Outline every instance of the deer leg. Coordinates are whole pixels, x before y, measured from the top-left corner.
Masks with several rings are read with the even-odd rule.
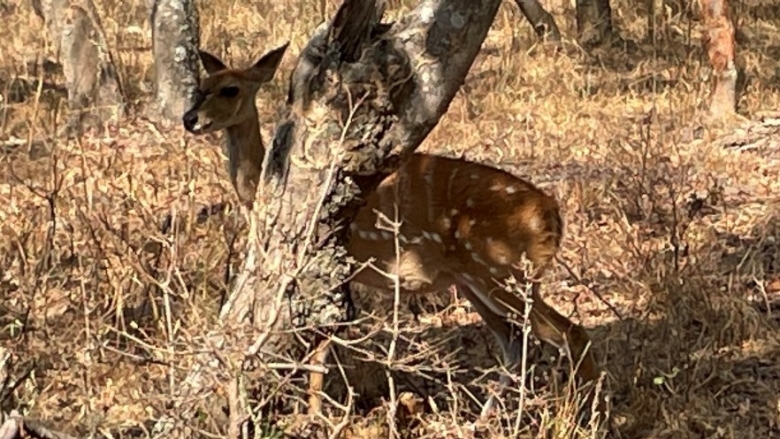
[[[543,8],[537,0],[516,0],[517,5],[522,13],[531,24],[534,30],[539,37],[545,37],[551,41],[555,42],[559,42],[561,38],[560,32],[551,14]]]
[[[590,339],[583,327],[572,322],[544,302],[539,293],[539,283],[533,283],[533,303],[530,317],[532,329],[537,338],[566,351],[577,375],[583,383],[589,383],[599,378],[600,370],[590,347]],[[585,406],[581,421],[585,421],[593,415],[592,408],[597,412],[606,415],[606,404],[604,398],[598,398],[594,408],[592,404],[593,398],[600,396],[592,391],[585,401],[590,401]]]
[[[324,373],[316,371],[312,371],[309,375],[309,387],[308,392],[309,394],[308,403],[309,401],[308,414],[314,416],[321,414],[322,406],[322,393],[324,386]],[[319,343],[312,356],[311,363],[313,366],[322,367],[326,362],[330,349],[330,340],[324,340]]]
[[[599,369],[592,352],[589,348],[590,340],[583,327],[572,322],[544,302],[539,293],[540,284],[534,283],[532,292],[533,302],[530,318],[533,332],[539,339],[567,352],[575,366],[580,365],[576,371],[577,375],[585,382],[593,381],[599,377]]]
[[[517,342],[521,339],[513,337],[514,326],[503,317],[504,311],[498,312],[481,298],[488,297],[485,285],[476,285],[477,282],[468,282],[464,281],[457,290],[471,303],[499,344],[502,351],[502,358],[507,370],[513,371],[518,367],[522,357],[522,346]],[[485,418],[495,409],[497,396],[500,396],[504,389],[513,383],[511,377],[502,373],[499,379],[499,391],[495,394],[491,394],[483,406],[480,417]]]
[[[703,45],[708,55],[713,71],[710,111],[713,116],[723,116],[733,114],[736,109],[736,87],[737,73],[734,61],[735,46],[734,27],[730,17],[728,0],[699,0],[703,15],[705,30],[702,40]]]
[[[595,381],[599,376],[600,371],[589,345],[590,340],[584,328],[572,322],[545,303],[540,294],[540,283],[533,281],[531,294],[533,301],[529,315],[531,329],[537,338],[567,352],[580,379],[585,382]],[[526,303],[513,294],[502,294],[500,298],[492,297],[485,285],[478,282],[467,282],[468,278],[460,281],[467,286],[459,289],[475,308],[498,341],[502,349],[504,362],[509,370],[515,370],[521,362],[523,349],[521,337],[516,336],[517,327],[507,320],[507,313],[524,313]],[[491,395],[483,407],[481,416],[485,417],[495,406],[495,395]],[[510,376],[502,375],[500,381],[501,387],[499,393],[512,382]],[[605,413],[603,400],[597,404],[597,411]]]

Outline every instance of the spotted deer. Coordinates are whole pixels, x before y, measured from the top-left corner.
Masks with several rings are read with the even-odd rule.
[[[528,182],[501,170],[464,160],[417,153],[413,155],[394,173],[386,177],[352,221],[347,251],[358,260],[365,262],[373,259],[380,271],[366,267],[355,274],[354,281],[386,292],[393,291],[395,277],[403,295],[440,292],[454,286],[472,304],[500,345],[504,362],[511,367],[521,362],[522,338],[517,338],[510,317],[524,315],[527,300],[502,288],[498,282],[512,276],[530,286],[532,305],[529,312],[531,329],[538,338],[565,351],[578,367],[576,372],[584,382],[598,378],[599,368],[589,348],[589,338],[584,328],[572,322],[547,304],[540,295],[540,278],[550,264],[561,243],[563,224],[556,200]],[[286,44],[263,56],[252,66],[243,70],[228,68],[214,55],[201,51],[200,56],[208,75],[200,82],[197,103],[182,117],[185,130],[197,135],[221,130],[225,132],[231,181],[241,202],[250,206],[254,199],[265,151],[261,136],[255,97],[261,85],[272,78],[287,48]],[[396,234],[378,226],[378,213],[400,225],[397,234],[400,250],[396,251]],[[527,275],[521,267],[523,255],[535,268]]]

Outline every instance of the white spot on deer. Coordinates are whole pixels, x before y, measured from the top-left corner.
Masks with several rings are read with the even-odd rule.
[[[370,234],[367,232],[362,230],[358,230],[358,235],[360,238],[365,240],[370,239],[369,236]]]
[[[492,191],[499,191],[505,188],[504,187],[504,186],[500,184],[496,184],[490,187],[491,192]]]
[[[467,207],[472,207],[474,206],[474,202],[473,199],[469,198],[468,198],[466,202]]]
[[[446,230],[450,228],[452,224],[450,219],[448,218],[443,218],[442,223],[442,224]]]
[[[380,238],[380,234],[375,232],[370,232],[369,235],[369,239],[374,241],[378,241]]]
[[[437,233],[432,233],[432,239],[436,242],[440,244],[444,243],[443,242],[441,236]]]
[[[423,237],[419,236],[415,236],[413,237],[409,237],[407,241],[410,244],[419,244],[423,239]]]
[[[472,180],[478,180],[480,178],[478,174],[474,173],[473,173],[469,175]]]
[[[473,282],[474,280],[474,279],[471,275],[467,273],[463,273],[462,276],[465,279],[470,282]]]
[[[472,244],[469,242],[467,241],[463,243],[464,247],[468,250],[471,251],[473,248]]]
[[[456,177],[458,173],[458,168],[455,168],[450,176],[448,180],[447,193],[447,198],[451,197],[453,185]]]
[[[476,220],[472,219],[469,221],[469,225],[473,227],[476,223]]]
[[[492,275],[498,275],[498,270],[494,267],[490,267],[489,270]]]
[[[489,266],[488,265],[476,252],[472,252],[471,254],[471,258],[476,262],[485,266]]]
[[[432,236],[429,232],[425,231],[422,231],[422,234],[424,238],[428,240],[432,240]]]
[[[540,220],[542,219],[537,216],[532,216],[532,217],[528,219],[527,225],[530,230],[535,232],[538,233],[542,231],[544,226],[543,222]]]
[[[381,234],[382,238],[386,240],[390,240],[393,236],[393,234],[387,231],[382,231]]]
[[[461,237],[461,235],[459,231],[457,229],[454,234],[454,236],[456,239],[460,239]]]
[[[423,177],[427,184],[425,184],[425,189],[427,197],[427,215],[429,223],[435,220],[434,210],[435,204],[435,198],[433,190],[433,167],[430,167],[424,172]]]
[[[450,212],[450,216],[453,217],[455,217],[459,213],[458,209],[454,209],[454,207]]]
[[[357,223],[354,222],[350,224],[350,229],[352,232],[356,232],[358,230],[358,226]]]
[[[424,179],[428,184],[432,184],[433,181],[432,168],[425,172],[424,175]]]
[[[448,250],[453,251],[457,250],[455,249],[457,248],[453,245],[450,245],[448,248]]]
[[[517,192],[517,189],[513,186],[510,185],[505,188],[506,193],[509,194],[513,194]]]

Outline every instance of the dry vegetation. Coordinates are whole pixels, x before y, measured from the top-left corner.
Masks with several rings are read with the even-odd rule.
[[[780,229],[778,225],[780,126],[733,123],[716,131],[697,128],[696,112],[707,98],[706,59],[699,46],[699,26],[684,13],[671,16],[655,44],[641,42],[638,49],[584,52],[570,42],[556,55],[539,45],[513,2],[506,1],[463,88],[422,150],[495,164],[530,179],[560,198],[567,226],[561,259],[549,276],[543,292],[557,308],[583,322],[591,332],[612,398],[611,436],[631,438],[763,438],[780,436]],[[142,117],[134,117],[115,132],[68,141],[41,141],[56,131],[63,93],[42,24],[25,1],[12,0],[2,7],[0,58],[0,140],[5,141],[0,170],[0,340],[10,353],[8,387],[0,390],[2,412],[16,407],[68,432],[142,432],[161,412],[188,365],[204,328],[213,323],[225,290],[225,264],[235,265],[230,221],[211,221],[166,238],[158,230],[165,213],[192,219],[201,206],[235,196],[228,182],[218,134],[195,140],[179,127],[162,132]],[[515,425],[516,409],[504,419],[476,425],[474,397],[483,402],[484,386],[500,355],[490,335],[464,300],[451,301],[446,291],[415,320],[404,303],[401,309],[401,342],[394,361],[387,362],[386,352],[392,301],[359,290],[359,306],[379,319],[364,318],[352,335],[380,333],[339,354],[347,378],[357,393],[350,433],[356,437],[386,437],[391,426],[407,437],[573,437],[572,402],[559,399],[564,362],[529,361],[542,386],[526,396],[521,422]],[[276,79],[259,94],[265,137],[270,138],[277,103],[285,98],[287,75],[312,30],[336,5],[303,0],[201,1],[202,45],[238,67],[288,39],[293,43]],[[755,123],[780,105],[780,8],[768,0],[744,0],[731,4],[737,28],[738,60],[746,75],[739,111]],[[97,1],[135,111],[140,115],[151,90],[151,47],[145,1]],[[639,41],[647,34],[647,12],[636,1],[614,0],[616,27],[628,38]],[[389,422],[388,370],[400,389],[425,397],[423,413]],[[569,4],[554,12],[565,34],[573,35],[573,12]],[[287,381],[282,392],[300,398],[296,381]],[[333,369],[331,393],[340,393],[340,373]],[[224,428],[205,418],[202,427],[215,433]],[[549,358],[551,351],[533,348],[532,358]],[[406,0],[389,15],[407,9],[412,0]],[[267,415],[285,421],[286,409]],[[248,396],[262,400],[269,387]]]

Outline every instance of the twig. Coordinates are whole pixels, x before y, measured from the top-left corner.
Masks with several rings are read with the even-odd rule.
[[[583,286],[586,288],[595,296],[608,307],[608,309],[612,312],[623,322],[624,318],[620,312],[609,302],[599,293],[584,282],[580,277],[575,274],[568,264],[565,263],[560,257],[556,255],[555,257],[556,261],[564,267],[570,275],[576,280],[578,284]]]
[[[347,396],[347,400],[346,404],[342,406],[342,408],[344,415],[339,423],[332,427],[332,432],[329,436],[329,439],[335,439],[341,436],[342,432],[350,423],[350,415],[353,410],[355,393],[352,387],[348,385],[349,380],[346,375],[345,371],[341,362],[334,350],[335,361],[342,378],[346,384]],[[332,346],[329,348],[333,349]]]
[[[14,439],[31,436],[35,438],[46,439],[76,439],[75,437],[59,432],[51,430],[43,426],[38,422],[30,419],[25,419],[16,411],[12,411],[6,418],[5,422],[0,427],[0,439]]]

